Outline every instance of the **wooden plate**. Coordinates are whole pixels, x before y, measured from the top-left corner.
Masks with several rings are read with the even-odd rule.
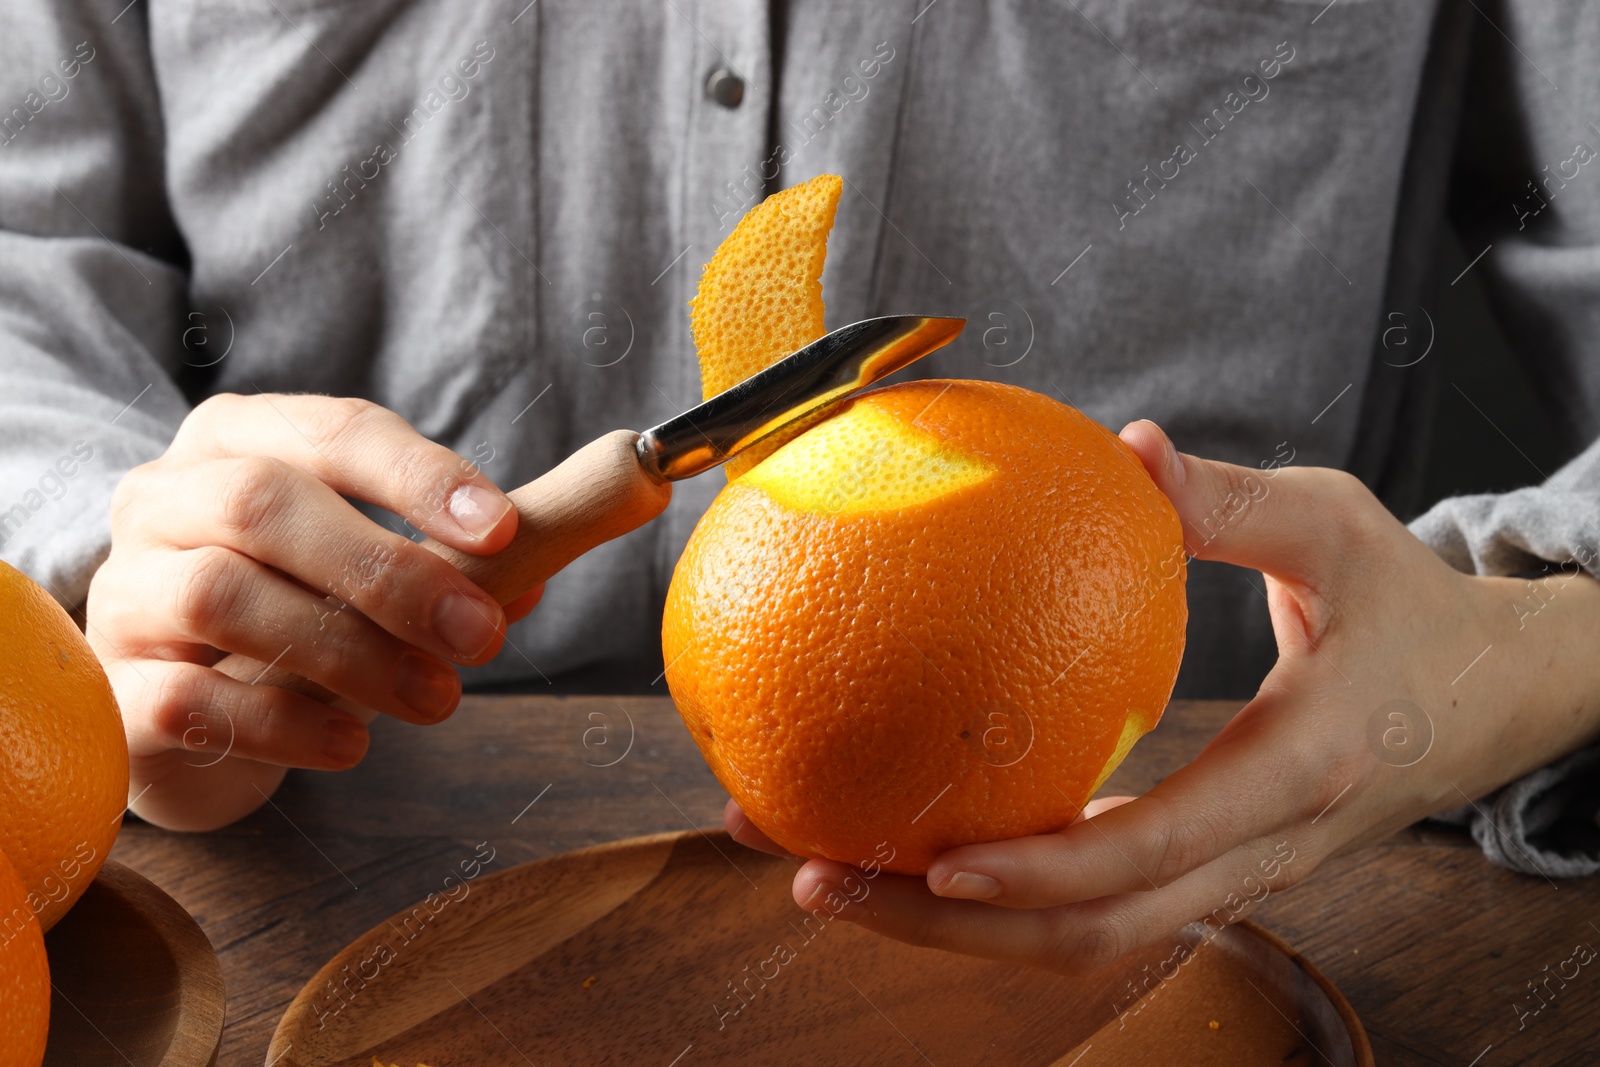
[[[642,838],[575,852],[451,886],[374,929],[338,954],[298,994],[279,1023],[266,1060],[278,1067],[370,1067],[375,1056],[383,1065],[450,1067],[484,1064],[805,1064],[1071,1065],[1094,1049],[1084,1067],[1157,1063],[1371,1067],[1371,1053],[1360,1024],[1336,988],[1282,942],[1249,922],[1223,928],[1209,939],[1198,925],[1166,944],[1087,977],[1073,978],[907,946],[830,918],[826,907],[808,919],[790,900],[791,865],[741,848],[723,834],[690,832]]]
[[[45,1067],[81,1067],[98,1064],[141,1067],[206,1067],[215,1063],[222,1033],[224,997],[220,966],[207,938],[187,912],[160,888],[126,866],[109,860],[77,903],[45,937],[52,982],[51,1021]]]

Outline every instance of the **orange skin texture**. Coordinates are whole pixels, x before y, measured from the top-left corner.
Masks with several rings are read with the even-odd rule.
[[[121,717],[107,677],[78,627],[49,594],[16,569],[0,562],[0,846],[23,883],[44,930],[50,929],[87,888],[106,858],[119,829],[128,797],[129,761]]]
[[[691,301],[691,326],[702,371],[703,396],[708,399],[825,335],[821,279],[826,257],[826,244],[843,186],[841,177],[825,174],[767,197],[743,217],[705,266],[695,300]],[[727,476],[735,479],[811,423],[803,421],[773,435],[727,462]]]
[[[869,405],[964,458],[994,468],[986,479],[884,510],[795,509],[760,487],[764,468],[723,488],[699,523],[674,573],[666,604],[662,639],[669,688],[688,728],[717,777],[757,827],[791,853],[861,865],[893,848],[890,871],[922,875],[936,855],[956,846],[1053,832],[1072,822],[1114,763],[1126,722],[1134,735],[1154,727],[1171,694],[1185,642],[1185,559],[1179,517],[1125,444],[1077,410],[1026,389],[978,381],[921,381],[870,392],[845,406]],[[845,487],[873,484],[870,460],[844,454],[812,475]]]
[[[0,1067],[37,1067],[43,1060],[47,1042],[51,991],[46,950],[40,923],[29,905],[27,890],[10,862],[0,853]]]

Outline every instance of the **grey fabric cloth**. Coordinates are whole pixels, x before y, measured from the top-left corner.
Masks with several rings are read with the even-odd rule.
[[[1530,586],[1523,603],[1510,605],[1525,625],[1547,601],[1559,595],[1562,584],[1581,575],[1600,577],[1600,508],[1596,507],[1593,487],[1600,483],[1600,443],[1595,443],[1538,487],[1502,494],[1469,496],[1443,500],[1411,524],[1411,529],[1456,569],[1469,573],[1525,576]],[[1600,872],[1600,779],[1595,773],[1600,747],[1591,747],[1518,780],[1487,797],[1436,817],[1436,821],[1467,826],[1490,860],[1526,873],[1556,878]]]
[[[1441,227],[1454,222],[1477,264],[1575,453],[1600,421],[1600,168],[1573,160],[1599,112],[1597,9],[1529,0],[1290,0],[1007,2],[496,0],[9,0],[0,11],[0,552],[74,604],[108,545],[107,501],[122,472],[161,453],[192,404],[215,391],[308,391],[367,397],[395,410],[511,487],[603,432],[658,422],[696,400],[699,382],[685,312],[702,264],[741,213],[765,192],[828,170],[848,177],[823,279],[831,324],[902,310],[966,315],[973,323],[959,343],[917,366],[920,375],[995,378],[1065,398],[1107,425],[1154,417],[1186,451],[1246,464],[1332,465],[1356,471],[1401,515],[1412,515],[1443,354],[1417,361],[1392,328],[1426,317]],[[684,482],[664,518],[581,559],[550,584],[542,607],[511,632],[515,649],[468,680],[657,675],[659,614],[673,563],[719,481]],[[1250,694],[1275,656],[1264,603],[1244,572],[1196,563],[1181,696]],[[1527,489],[1516,505],[1464,503],[1418,528],[1462,562],[1569,557],[1579,512],[1596,510],[1600,488],[1591,471],[1562,487]],[[703,91],[718,67],[744,79],[743,101],[725,108]]]
[[[1455,497],[1440,502],[1410,524],[1410,528],[1456,569],[1467,573],[1528,576],[1530,581],[1541,580],[1547,571],[1553,581],[1583,572],[1600,578],[1600,508],[1597,504],[1596,487],[1600,485],[1600,442],[1596,442],[1538,486],[1506,493]]]
[[[1584,876],[1600,871],[1600,798],[1597,794],[1596,767],[1600,762],[1600,747],[1584,749],[1512,783],[1488,797],[1434,817],[1436,822],[1466,827],[1491,861],[1524,873],[1554,878]]]

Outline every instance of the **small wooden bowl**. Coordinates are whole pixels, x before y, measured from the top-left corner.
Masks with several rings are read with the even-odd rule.
[[[418,905],[368,932],[325,965],[293,1000],[275,1033],[265,1062],[282,1067],[369,1067],[373,1063],[443,1067],[485,1063],[666,1064],[700,1067],[716,1064],[1001,1064],[1040,1067],[1139,1067],[1180,1062],[1189,1067],[1372,1067],[1371,1052],[1359,1022],[1335,987],[1282,942],[1247,922],[1209,932],[1197,923],[1153,948],[1088,976],[1074,978],[900,944],[833,917],[821,906],[809,917],[791,902],[792,864],[736,846],[724,832],[690,832],[639,838],[566,854],[475,879],[457,878]],[[854,889],[869,908],[875,883],[863,879]]]
[[[215,1063],[221,1039],[225,1001],[220,966],[208,939],[188,913],[161,889],[125,865],[108,860],[78,902],[45,937],[52,982],[51,1023],[44,1067],[86,1067],[97,1063],[125,1067],[208,1067]]]

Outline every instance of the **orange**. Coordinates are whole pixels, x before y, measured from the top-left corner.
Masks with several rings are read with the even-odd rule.
[[[784,446],[720,492],[697,527],[673,574],[666,605],[662,643],[671,694],[710,767],[757,827],[791,852],[861,864],[892,849],[891,870],[920,874],[941,851],[963,844],[1050,832],[1069,824],[1136,739],[1154,726],[1171,694],[1183,648],[1186,617],[1184,553],[1177,514],[1124,443],[1075,409],[1022,388],[977,381],[924,381],[872,391]]]
[[[128,754],[120,715],[107,677],[71,617],[40,587],[6,563],[0,562],[0,845],[27,889],[29,905],[47,931],[71,906],[92,881],[116,837],[127,800],[129,773]]]
[[[1178,515],[1120,439],[1072,408],[1026,389],[975,381],[925,381],[880,388],[778,439],[739,467],[698,524],[672,576],[662,628],[666,678],[678,709],[713,771],[756,826],[794,853],[921,874],[940,852],[958,845],[1055,831],[1072,821],[1137,739],[1155,725],[1172,691],[1185,640],[1185,558]],[[750,212],[707,265],[692,311],[707,395],[763,368],[823,332],[819,279],[841,179],[825,175],[769,198]]]
[[[11,864],[0,853],[0,1036],[0,1067],[38,1067],[44,1057],[47,1039],[51,991],[46,952],[41,926],[28,901],[28,892]]]
[[[706,264],[695,300],[691,301],[691,327],[699,356],[705,398],[712,397],[825,334],[821,282],[828,236],[842,188],[841,177],[821,174],[807,182],[768,197],[745,215]],[[727,463],[727,477],[735,479],[809,424],[804,422],[769,437]]]

